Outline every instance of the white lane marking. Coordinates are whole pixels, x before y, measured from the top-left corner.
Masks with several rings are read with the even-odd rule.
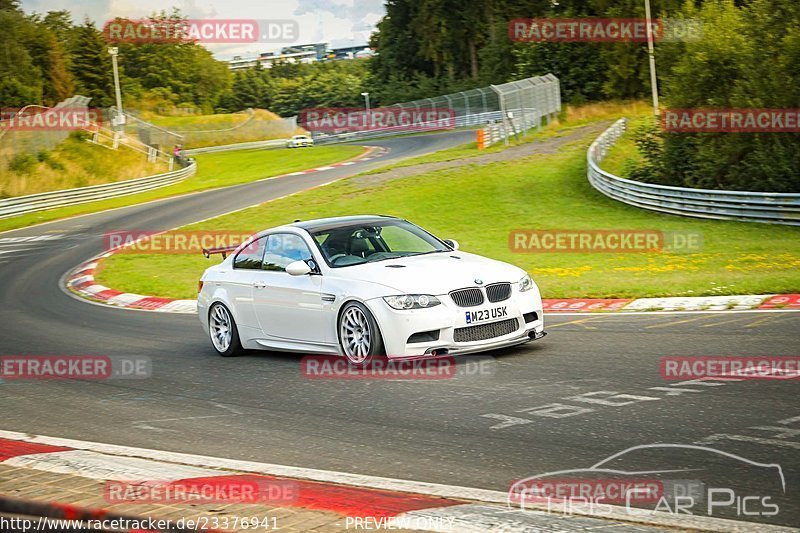
[[[0,238],[0,245],[9,244],[9,243],[13,244],[26,242],[35,242],[47,240],[52,240],[60,237],[60,235],[41,235],[39,236],[32,236],[12,237],[8,237]]]
[[[49,472],[75,475],[100,480],[131,481],[145,481],[150,480],[169,481],[188,478],[225,475],[230,473],[224,471],[173,464],[167,465],[147,459],[106,455],[90,451],[80,450],[35,454],[13,457],[2,462],[3,465],[35,469]]]
[[[697,443],[702,444],[712,444],[721,441],[731,441],[753,443],[758,444],[792,448],[800,451],[800,442],[795,442],[791,441],[768,438],[745,435],[729,434],[715,434],[697,441]]]
[[[59,235],[41,235],[39,236],[8,237],[0,238],[0,255],[11,254],[7,256],[8,258],[25,256],[25,252],[30,252],[45,248],[37,245],[42,241],[51,241],[61,236]]]
[[[335,168],[336,167],[330,166],[325,166],[321,167],[318,167],[312,170],[318,171],[322,171],[331,170]]]
[[[124,458],[150,459],[163,462],[158,464],[158,473],[152,479],[163,479],[176,475],[181,478],[231,474],[227,470],[250,472],[320,481],[376,489],[419,494],[488,503],[507,504],[507,492],[381,477],[212,457],[91,442],[43,436],[0,430],[0,438],[69,447],[114,456],[102,458],[105,463],[95,462],[100,469],[102,464],[113,466],[115,470]],[[757,532],[795,531],[788,528],[700,516],[682,515],[649,511],[642,515],[632,516],[625,507],[607,505],[601,514],[576,509],[573,515],[709,531],[730,532],[752,531]],[[13,461],[25,462],[27,466],[35,469],[41,460],[24,461],[24,458],[38,458],[50,455],[72,453],[75,458],[75,452],[57,452],[49,454],[38,454],[7,459],[3,464],[9,464]],[[220,468],[225,470],[205,470],[200,475],[177,473],[177,468],[192,468],[208,469]],[[449,507],[435,508],[438,515],[445,515]],[[507,512],[506,508],[499,508],[490,506],[494,512]],[[136,467],[131,467],[130,473],[137,473]],[[101,462],[101,457],[87,460]],[[538,511],[547,510],[543,504]],[[149,467],[143,467],[145,472],[150,472]],[[89,473],[77,472],[88,477]],[[85,454],[86,458],[97,454]],[[99,470],[94,470],[95,475],[99,475]]]

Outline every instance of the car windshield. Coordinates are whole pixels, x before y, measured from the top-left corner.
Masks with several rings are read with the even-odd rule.
[[[397,220],[359,225],[349,225],[311,233],[326,261],[331,267],[339,267],[423,254],[448,251],[447,246],[424,230],[406,221]]]

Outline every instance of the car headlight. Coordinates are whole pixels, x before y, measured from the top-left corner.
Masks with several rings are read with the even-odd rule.
[[[520,292],[524,292],[532,289],[534,286],[533,280],[527,273],[524,277],[519,280],[518,284]]]
[[[403,295],[387,296],[382,299],[391,307],[398,310],[429,308],[440,304],[439,299],[434,296],[430,295],[406,294],[408,295]]]

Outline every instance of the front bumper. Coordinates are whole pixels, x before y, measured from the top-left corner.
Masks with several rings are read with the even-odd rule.
[[[394,310],[380,298],[372,299],[367,302],[377,321],[382,335],[387,357],[396,358],[449,354],[457,355],[487,351],[522,344],[545,336],[541,299],[537,290],[522,292],[514,291],[511,297],[506,300],[474,307],[458,307],[448,295],[438,296],[442,304],[431,308],[411,310]],[[465,337],[465,328],[484,328],[494,324],[503,328],[498,335],[471,341],[456,340],[456,336]],[[505,307],[506,314],[497,319],[470,323],[466,317],[469,312]]]

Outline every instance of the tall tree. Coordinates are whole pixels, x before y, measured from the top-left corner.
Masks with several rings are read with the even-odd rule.
[[[71,71],[76,81],[76,88],[79,93],[92,99],[91,105],[103,107],[113,105],[113,75],[110,55],[106,44],[93,22],[87,20],[81,26],[76,27],[75,38],[71,52],[72,61]]]

